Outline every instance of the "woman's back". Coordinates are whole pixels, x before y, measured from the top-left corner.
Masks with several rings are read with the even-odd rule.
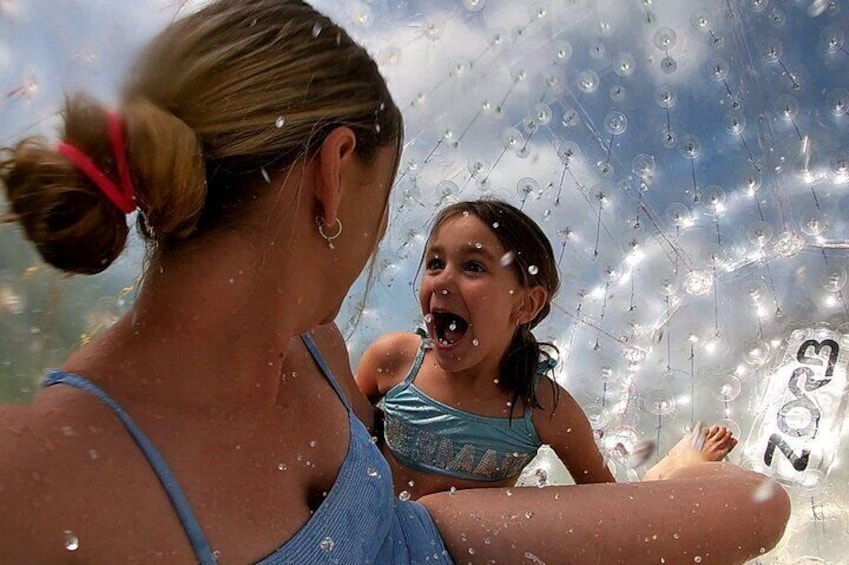
[[[55,386],[40,392],[32,406],[7,408],[0,414],[2,451],[14,456],[2,467],[3,504],[14,510],[15,522],[5,527],[2,535],[17,544],[0,542],[3,550],[18,546],[24,553],[5,556],[4,562],[38,562],[36,551],[44,550],[45,562],[73,557],[92,562],[122,562],[130,555],[145,560],[168,555],[179,561],[192,561],[191,547],[173,508],[150,465],[113,413],[92,394],[65,386]],[[125,402],[121,404],[164,456],[186,495],[213,549],[221,552],[222,562],[252,562],[267,555],[299,531],[330,492],[349,447],[349,423],[346,412],[327,381],[290,385],[291,404],[283,409],[272,407],[265,413],[228,413],[223,410],[198,410],[190,414],[167,407]],[[70,554],[64,542],[77,538],[79,548]],[[43,539],[44,531],[56,531],[55,539]],[[33,449],[15,449],[26,444]]]
[[[407,562],[418,548],[437,562],[444,558],[438,533],[430,527],[424,509],[395,500],[391,491],[391,472],[362,423],[345,406],[349,403],[331,376],[315,378],[317,371],[310,367],[298,376],[289,372],[281,392],[293,405],[267,413],[268,422],[253,417],[199,412],[194,418],[174,420],[166,407],[153,414],[143,405],[129,403],[141,417],[134,420],[162,454],[200,525],[201,535],[222,562],[307,563]],[[3,416],[16,423],[17,440],[44,446],[40,457],[19,461],[12,471],[16,495],[5,497],[10,506],[20,508],[24,500],[36,504],[31,512],[22,513],[4,532],[25,552],[3,556],[11,561],[55,562],[72,556],[84,562],[121,562],[130,557],[146,560],[193,561],[192,549],[173,505],[143,454],[109,408],[91,392],[72,387],[54,385],[41,392],[32,406]],[[46,527],[61,533],[53,542],[36,538]],[[50,377],[69,384],[79,380],[76,375],[57,372]],[[293,406],[308,406],[306,399],[316,400],[309,409],[297,410]],[[355,535],[365,523],[370,535]],[[115,505],[127,509],[116,516]]]

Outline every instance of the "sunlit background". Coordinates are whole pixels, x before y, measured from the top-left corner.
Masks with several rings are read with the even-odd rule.
[[[337,322],[348,337],[354,366],[369,341],[387,331],[412,330],[420,322],[413,282],[431,216],[441,206],[459,199],[496,196],[520,206],[541,224],[553,243],[564,282],[552,314],[536,333],[559,346],[558,381],[582,403],[620,480],[635,480],[642,469],[629,469],[630,455],[641,442],[652,441],[658,448],[649,465],[697,422],[726,424],[742,441],[729,459],[773,475],[790,487],[795,508],[785,539],[761,564],[848,563],[849,497],[845,429],[849,320],[847,277],[849,189],[849,8],[844,0],[346,0],[322,0],[315,3],[362,41],[378,61],[406,118],[407,138],[392,203],[391,226],[378,256],[372,289],[366,294],[363,280],[355,286]],[[0,0],[0,146],[34,132],[54,137],[63,92],[84,88],[107,102],[113,102],[123,72],[144,40],[195,3],[158,0]],[[0,225],[0,399],[24,403],[34,392],[42,372],[115,321],[133,300],[144,254],[138,242],[104,275],[69,279],[42,265],[15,225]],[[542,456],[524,480],[551,484],[567,480],[554,460]]]

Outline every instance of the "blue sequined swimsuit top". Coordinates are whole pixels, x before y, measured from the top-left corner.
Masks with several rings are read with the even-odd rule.
[[[416,387],[413,382],[419,371],[428,347],[427,341],[423,340],[409,372],[404,381],[391,388],[378,404],[384,414],[384,436],[386,445],[397,460],[408,467],[424,472],[445,475],[467,480],[485,482],[501,481],[518,475],[536,454],[541,444],[532,421],[532,410],[527,406],[521,418],[486,417],[457,409],[435,400]],[[535,386],[540,374],[551,366],[542,364],[536,373]]]
[[[260,565],[342,565],[353,564],[376,565],[449,565],[453,563],[431,518],[424,506],[412,501],[401,501],[393,496],[391,470],[364,426],[355,416],[342,389],[336,382],[314,343],[307,334],[302,339],[313,358],[336,392],[348,413],[350,433],[348,452],[332,488],[308,522],[290,539],[269,555],[256,563]],[[215,565],[217,559],[187,498],[163,457],[129,415],[104,391],[80,375],[54,371],[45,379],[44,386],[65,385],[76,387],[94,395],[111,408],[146,457],[172,504],[200,565]]]

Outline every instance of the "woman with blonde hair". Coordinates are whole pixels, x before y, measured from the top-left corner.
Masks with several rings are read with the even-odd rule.
[[[0,174],[12,213],[46,262],[65,272],[87,274],[103,271],[122,253],[128,232],[127,213],[135,212],[150,253],[138,299],[123,318],[49,374],[31,405],[0,407],[0,517],[0,563],[128,563],[435,563],[457,561],[517,563],[524,561],[626,563],[692,561],[696,555],[720,564],[740,562],[777,543],[788,516],[788,499],[780,487],[756,499],[764,477],[724,464],[686,466],[675,480],[636,485],[601,485],[516,491],[495,489],[433,494],[415,502],[393,498],[390,469],[317,351],[310,350],[322,371],[280,377],[282,358],[292,338],[334,318],[349,287],[372,254],[385,229],[388,197],[400,154],[403,121],[372,58],[331,21],[299,0],[215,0],[167,27],[144,51],[113,112],[83,95],[68,100],[59,144],[28,137],[4,152]]]

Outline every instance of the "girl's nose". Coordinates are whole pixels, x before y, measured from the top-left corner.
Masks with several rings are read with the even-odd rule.
[[[452,292],[453,286],[453,276],[449,268],[446,268],[439,272],[434,281],[433,288],[433,293],[436,294],[447,295]]]

